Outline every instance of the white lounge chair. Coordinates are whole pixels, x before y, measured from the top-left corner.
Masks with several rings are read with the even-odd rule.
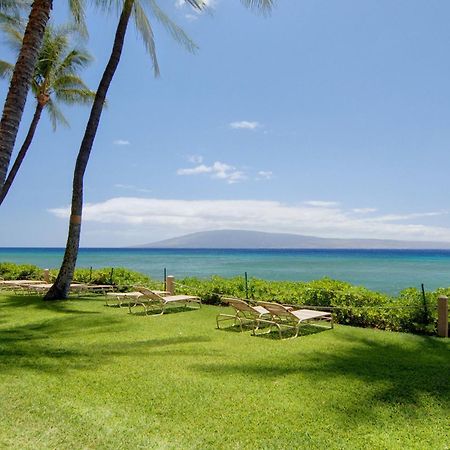
[[[255,335],[260,325],[264,324],[269,326],[269,333],[272,327],[274,327],[278,330],[280,339],[283,339],[282,332],[282,328],[293,329],[295,332],[294,338],[298,336],[301,324],[308,322],[314,322],[325,321],[330,323],[330,328],[333,328],[333,317],[331,313],[316,310],[306,309],[301,309],[295,310],[291,307],[272,302],[258,302],[258,305],[268,310],[270,314],[270,319],[264,318],[257,319],[253,328],[253,334]]]
[[[154,291],[144,287],[136,287],[137,291],[143,294],[141,297],[137,298],[134,302],[129,304],[129,312],[131,313],[132,306],[142,306],[146,314],[153,310],[160,310],[159,316],[160,315],[164,314],[165,310],[168,305],[181,304],[185,306],[195,304],[200,308],[201,306],[201,300],[199,296],[183,295],[168,295],[164,296],[159,294],[158,291]]]
[[[221,313],[217,315],[216,320],[217,328],[220,329],[219,323],[225,321],[234,320],[234,326],[238,323],[242,332],[243,330],[243,324],[256,323],[256,320],[265,316],[270,319],[270,312],[261,306],[253,306],[241,299],[226,297],[222,297],[222,301],[229,304],[234,310],[234,314],[225,314]]]

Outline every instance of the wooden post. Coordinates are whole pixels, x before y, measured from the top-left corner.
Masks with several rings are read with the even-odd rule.
[[[174,276],[167,276],[166,279],[166,291],[169,292],[170,295],[175,295],[175,280]]]
[[[49,269],[44,269],[43,274],[43,279],[45,283],[50,283],[50,276]]]
[[[448,297],[443,295],[438,297],[438,336],[448,338]]]

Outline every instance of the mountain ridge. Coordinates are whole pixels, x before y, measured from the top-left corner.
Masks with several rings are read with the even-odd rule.
[[[379,239],[355,239],[327,238],[297,234],[281,233],[275,233],[241,230],[211,230],[200,232],[192,233],[151,243],[135,246],[135,248],[182,248],[191,249],[195,248],[227,249],[406,249],[450,249],[450,242],[416,241],[410,241]]]

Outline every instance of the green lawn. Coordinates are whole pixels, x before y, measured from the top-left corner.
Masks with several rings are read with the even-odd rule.
[[[339,326],[332,330],[306,334],[296,339],[283,341],[230,331],[215,330],[215,316],[220,308],[207,306],[198,311],[175,312],[159,317],[132,316],[124,309],[104,307],[102,299],[78,299],[48,305],[35,297],[0,295],[0,448],[35,449],[109,449],[188,448],[215,449],[298,448],[449,449],[450,373],[450,340]]]

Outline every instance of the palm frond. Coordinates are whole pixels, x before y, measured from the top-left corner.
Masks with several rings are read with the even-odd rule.
[[[32,0],[0,0],[0,11],[2,11],[16,13],[21,9],[31,6]]]
[[[275,4],[275,0],[241,0],[242,3],[248,8],[256,10],[262,14],[265,15],[269,14],[272,10]]]
[[[57,78],[64,75],[76,73],[77,71],[86,67],[92,62],[93,58],[86,50],[82,49],[74,49],[69,52],[55,68],[54,71],[56,79]]]
[[[159,69],[154,38],[153,30],[145,12],[142,7],[138,2],[135,2],[133,7],[134,9],[134,13],[133,15],[137,31],[139,32],[143,41],[146,50],[149,54],[152,61],[154,74],[156,77],[159,76]]]
[[[185,0],[185,2],[192,6],[195,9],[199,10],[203,10],[207,8],[208,2],[205,0]]]
[[[155,0],[148,0],[149,5],[152,12],[154,16],[159,22],[171,35],[176,41],[185,47],[188,51],[192,52],[196,50],[197,46],[181,28],[169,18],[165,12],[161,9]],[[196,5],[196,8],[201,9],[202,2],[191,0],[190,4]]]
[[[58,124],[60,124],[64,126],[69,127],[69,123],[68,122],[61,111],[55,103],[51,100],[50,99],[45,108],[48,114],[54,131],[56,130]]]
[[[0,60],[0,78],[9,80],[12,76],[14,68],[14,65],[5,61]]]
[[[1,31],[5,34],[5,41],[8,46],[14,53],[18,54],[22,46],[23,36],[25,28],[25,24],[20,20],[11,20],[0,22],[0,27]]]
[[[122,10],[123,4],[123,0],[91,0],[91,4],[92,3],[98,8],[103,11],[108,12],[114,11],[115,9],[116,13],[118,13]]]
[[[78,31],[82,37],[87,38],[88,36],[88,32],[85,20],[85,8],[86,4],[85,0],[69,0],[69,7],[75,22]]]
[[[74,74],[68,74],[63,76],[56,78],[52,84],[52,88],[55,92],[59,89],[89,89],[80,77]]]
[[[63,102],[66,104],[90,104],[94,101],[95,97],[95,92],[88,89],[82,90],[84,89],[69,89],[63,88],[65,89],[58,89],[55,93],[55,98],[59,101]]]

